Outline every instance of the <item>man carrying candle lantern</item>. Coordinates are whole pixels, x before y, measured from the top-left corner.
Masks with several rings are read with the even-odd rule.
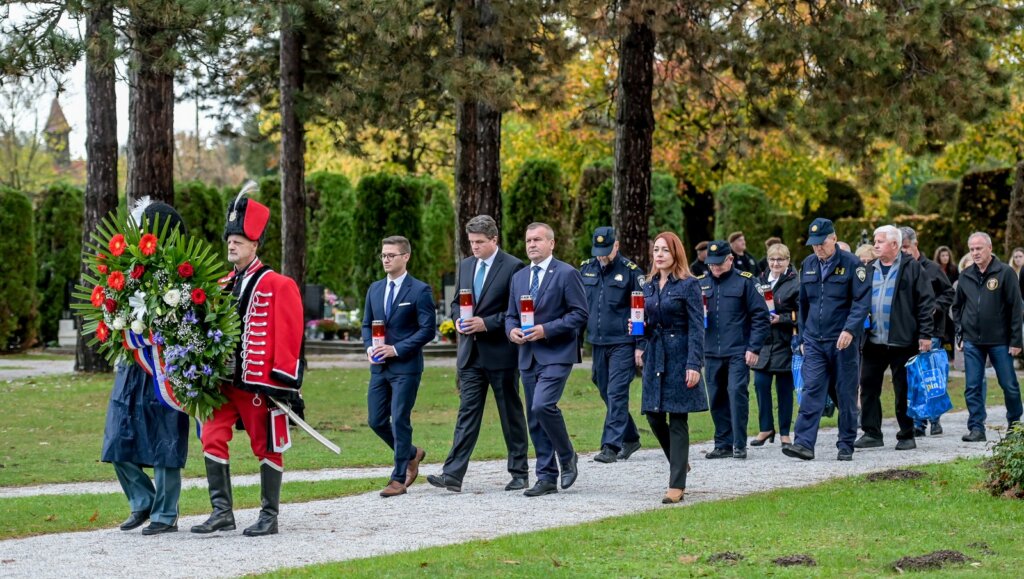
[[[557,493],[560,463],[561,467],[560,483],[563,489],[571,488],[578,476],[578,458],[569,437],[561,411],[557,406],[574,363],[579,362],[578,336],[587,324],[588,316],[586,294],[580,273],[573,267],[552,257],[555,242],[553,229],[545,223],[531,223],[526,229],[525,242],[530,265],[513,276],[504,328],[511,341],[519,346],[518,363],[526,396],[529,431],[535,447],[537,483],[523,495],[531,497]]]
[[[641,291],[644,280],[641,270],[631,261],[618,253],[619,245],[612,227],[603,226],[595,229],[592,238],[592,258],[583,262],[580,267],[589,307],[587,340],[593,347],[592,379],[607,407],[600,453],[593,459],[598,462],[609,463],[628,459],[640,446],[640,436],[628,409],[630,385],[636,373],[634,353],[643,334],[643,293],[639,294],[639,320],[635,325],[630,323],[633,293]]]
[[[425,456],[425,451],[412,445],[411,413],[415,402],[424,367],[422,348],[435,337],[435,315],[432,291],[428,285],[408,274],[407,267],[411,252],[411,244],[404,236],[391,236],[382,240],[381,261],[387,277],[375,282],[369,287],[365,301],[362,336],[372,370],[368,391],[368,425],[394,452],[394,467],[389,484],[380,492],[380,497],[387,498],[404,494],[417,477],[419,465]],[[384,331],[383,340],[373,335],[375,327]]]
[[[451,450],[439,475],[429,475],[426,480],[434,486],[460,493],[471,455],[479,436],[488,390],[493,390],[501,426],[508,452],[508,469],[513,479],[504,487],[506,491],[527,489],[529,476],[528,453],[528,429],[518,386],[517,349],[504,334],[505,313],[509,302],[509,289],[513,274],[524,268],[523,262],[498,248],[498,230],[494,219],[487,215],[480,215],[470,219],[465,228],[473,255],[462,260],[457,273],[456,287],[458,293],[451,307],[458,335],[457,371],[460,383],[460,403]]]

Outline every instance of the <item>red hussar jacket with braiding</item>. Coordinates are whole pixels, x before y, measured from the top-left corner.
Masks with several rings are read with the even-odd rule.
[[[303,372],[300,356],[303,333],[303,306],[297,286],[291,278],[276,273],[256,259],[246,269],[240,280],[235,270],[224,280],[227,290],[235,289],[235,283],[241,283],[238,308],[242,323],[241,343],[236,355],[234,385],[245,390],[289,399],[301,386]]]

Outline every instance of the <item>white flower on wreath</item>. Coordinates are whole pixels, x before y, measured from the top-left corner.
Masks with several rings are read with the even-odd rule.
[[[146,328],[146,326],[144,322],[136,318],[131,324],[131,329],[133,333],[139,334],[143,334]]]
[[[126,322],[125,317],[119,316],[114,319],[112,323],[112,327],[115,331],[119,331],[123,330],[126,326]]]
[[[128,303],[132,310],[132,317],[136,320],[143,320],[148,312],[145,300],[146,294],[140,291],[138,291],[128,298]]]
[[[177,307],[181,300],[181,292],[176,289],[169,289],[163,296],[163,301],[168,305],[172,307]]]

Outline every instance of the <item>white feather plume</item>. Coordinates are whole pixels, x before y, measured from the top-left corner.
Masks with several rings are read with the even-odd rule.
[[[131,217],[138,227],[142,226],[143,215],[146,208],[153,203],[153,201],[150,196],[147,195],[136,201],[130,213]]]
[[[234,210],[239,200],[244,196],[259,189],[258,183],[253,180],[247,180],[233,202],[231,209]]]

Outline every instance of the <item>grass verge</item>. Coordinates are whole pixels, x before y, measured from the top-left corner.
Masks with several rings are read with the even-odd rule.
[[[5,523],[0,529],[0,540],[44,534],[102,529],[116,527],[129,515],[129,509],[125,497],[120,494],[94,494],[90,495],[54,495],[16,498],[0,500],[0,519]],[[315,482],[285,482],[282,488],[282,500],[286,503],[301,503],[347,496],[378,490],[388,482],[382,478],[319,481]],[[205,487],[182,490],[179,508],[180,516],[205,514],[210,511],[209,496]],[[237,487],[233,489],[234,509],[260,507],[259,485]],[[240,529],[254,521],[237,520]]]
[[[970,561],[929,572],[932,577],[973,576],[1010,577],[1020,574],[1022,502],[990,497],[980,486],[984,475],[977,460],[959,460],[953,463],[914,468],[926,474],[918,479],[869,482],[864,475],[801,489],[779,490],[738,499],[663,509],[565,528],[347,562],[276,571],[273,576],[324,577],[406,577],[428,575],[442,577],[529,577],[559,574],[576,577],[630,577],[711,576],[734,577],[873,577],[896,574],[892,564],[902,558],[946,550],[962,552]],[[814,559],[815,566],[781,567],[775,560],[803,561]]]

